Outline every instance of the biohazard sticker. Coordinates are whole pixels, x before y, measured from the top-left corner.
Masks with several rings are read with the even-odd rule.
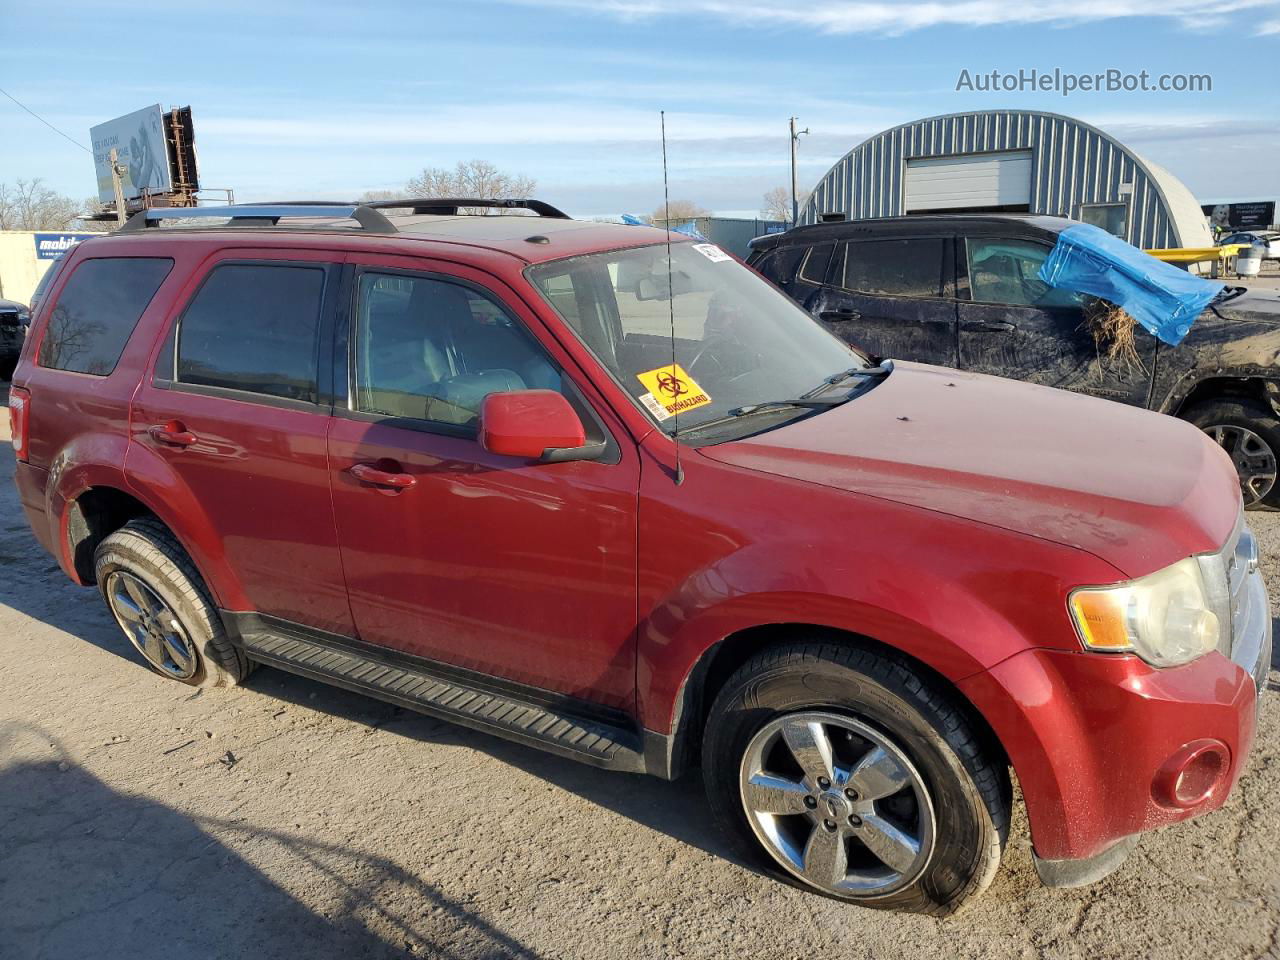
[[[684,370],[679,364],[661,367],[647,372],[637,374],[637,378],[650,391],[648,395],[665,414],[661,419],[691,410],[712,403],[711,398]],[[648,408],[649,404],[642,396],[641,400]]]
[[[706,244],[693,244],[694,249],[715,263],[728,261],[732,260],[732,257],[714,244],[704,243]]]

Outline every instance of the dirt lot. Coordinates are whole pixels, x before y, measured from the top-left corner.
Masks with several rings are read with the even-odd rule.
[[[72,587],[30,537],[11,483],[13,459],[7,443],[0,445],[0,744],[0,958],[548,957],[584,958],[735,957],[1280,957],[1280,824],[1272,805],[1280,790],[1280,683],[1273,672],[1251,768],[1225,811],[1148,837],[1118,874],[1084,891],[1048,891],[1035,882],[1024,820],[1016,820],[1003,871],[986,897],[961,917],[940,921],[847,907],[782,886],[731,860],[712,830],[696,776],[675,783],[602,772],[271,670],[261,669],[243,689],[201,694],[147,672],[92,591]],[[1270,581],[1280,587],[1280,514],[1255,516]]]

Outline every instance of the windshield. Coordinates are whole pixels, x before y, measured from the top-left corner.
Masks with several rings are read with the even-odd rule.
[[[868,366],[867,361],[830,333],[777,289],[713,245],[678,242],[670,246],[670,272],[665,244],[585,255],[531,267],[527,274],[537,289],[645,411],[664,430],[672,435],[677,419],[681,433],[755,405],[812,395],[844,371]],[[779,407],[773,420],[813,413],[812,408]],[[672,367],[672,323],[676,366]]]

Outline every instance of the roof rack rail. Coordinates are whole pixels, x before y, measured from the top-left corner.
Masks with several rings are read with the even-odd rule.
[[[118,232],[139,231],[156,226],[163,220],[229,219],[232,226],[277,226],[281,219],[326,217],[354,219],[366,233],[393,234],[400,232],[387,218],[369,205],[349,202],[314,201],[296,201],[287,203],[238,204],[202,207],[177,207],[147,208],[133,215]]]
[[[456,216],[462,208],[527,209],[542,217],[562,219],[571,219],[568,214],[545,202],[536,199],[518,198],[487,199],[483,198],[425,198],[420,197],[370,202],[364,205],[374,210],[391,209],[411,209],[414,214],[424,214]]]

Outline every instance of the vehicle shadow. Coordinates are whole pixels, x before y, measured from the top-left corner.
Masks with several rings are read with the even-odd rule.
[[[444,720],[439,720],[323,683],[268,668],[259,668],[245,684],[247,689],[258,691],[269,697],[425,743],[454,745],[476,750],[655,831],[660,832],[711,855],[754,870],[754,865],[743,863],[720,836],[709,812],[698,771],[694,770],[673,782],[643,775],[614,772],[579,763]]]
[[[482,751],[496,759],[718,857],[733,859],[726,844],[720,842],[702,796],[700,780],[695,774],[673,784],[649,777],[603,771],[447,722],[427,717],[325,684],[266,668],[258,670],[245,685],[249,690],[371,726],[393,727],[398,734],[426,742],[446,742]],[[22,513],[12,482],[14,460],[7,444],[0,444],[0,605],[9,606],[46,625],[70,634],[124,659],[141,671],[148,669],[113,620],[96,590],[71,585],[51,557],[35,542]]]
[[[189,816],[148,800],[115,791],[67,758],[47,731],[31,724],[0,724],[0,848],[5,866],[0,873],[0,954],[13,957],[260,958],[319,958],[431,956],[453,960],[496,957],[537,958],[536,954],[392,860],[231,820]],[[251,843],[255,858],[266,859],[321,904],[323,915],[305,905],[234,851]]]

